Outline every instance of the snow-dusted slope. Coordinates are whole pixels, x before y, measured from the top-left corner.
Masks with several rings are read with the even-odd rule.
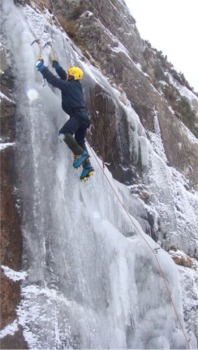
[[[83,65],[86,77],[85,88],[93,87],[95,80],[111,92],[116,98],[116,94],[101,73],[81,59],[82,54],[59,29],[49,24],[49,15],[46,11],[46,18],[29,7],[17,8],[8,0],[3,5],[4,30],[6,31],[9,48],[12,52],[11,60],[16,77],[16,93],[18,124],[18,140],[17,149],[18,169],[21,181],[20,190],[22,202],[24,246],[23,263],[27,275],[23,274],[22,299],[18,309],[18,318],[10,327],[12,333],[20,323],[23,327],[25,339],[31,349],[94,348],[187,348],[189,338],[183,324],[183,316],[177,272],[177,268],[167,253],[160,249],[158,244],[145,234],[133,215],[133,211],[139,211],[139,216],[145,212],[144,204],[131,195],[129,188],[114,181],[108,170],[103,168],[101,161],[91,149],[92,160],[96,173],[88,183],[80,183],[78,170],[74,171],[72,167],[72,155],[63,143],[58,140],[58,131],[67,118],[61,109],[59,93],[43,82],[40,74],[35,70],[35,63],[38,47],[29,45],[39,34],[44,41],[53,39],[60,62],[66,69],[73,63]],[[155,147],[149,142],[136,114],[128,103],[129,122],[135,125],[135,136],[143,150],[144,164],[153,183],[153,210],[156,214],[157,225],[157,210],[167,212],[167,208],[171,210],[170,202],[175,201],[180,197],[191,215],[192,228],[187,234],[194,232],[197,220],[192,208],[197,211],[197,197],[188,193],[177,173],[173,169],[168,170],[165,157],[157,155]],[[172,215],[171,223],[164,222],[168,229],[176,227],[176,220],[186,220],[182,208]],[[49,59],[50,47],[43,54],[46,64]],[[170,183],[171,189],[167,194],[164,178]],[[9,328],[2,331],[1,336],[9,333]],[[159,132],[155,138],[155,146],[160,138]],[[195,347],[196,340],[192,338],[191,347]],[[178,192],[174,197],[174,192],[178,187]],[[159,151],[163,153],[163,144]],[[186,240],[181,234],[181,240]]]

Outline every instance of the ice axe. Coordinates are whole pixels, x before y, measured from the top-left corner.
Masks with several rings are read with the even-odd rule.
[[[42,51],[43,49],[41,45],[40,39],[36,39],[31,43],[31,47],[34,43],[37,43],[39,48],[39,54],[37,58],[38,60],[42,60]],[[43,86],[45,86],[46,82],[44,78],[43,81]]]
[[[50,46],[51,48],[51,52],[50,56],[52,61],[54,61],[52,60],[56,58],[54,57],[57,57],[55,49],[54,49],[52,40],[48,41],[44,44],[44,45],[42,49],[43,49],[47,46]]]
[[[37,43],[39,48],[39,52],[38,59],[41,59],[42,57],[42,49],[43,49],[41,45],[40,39],[36,39],[31,43],[31,47],[34,43]]]

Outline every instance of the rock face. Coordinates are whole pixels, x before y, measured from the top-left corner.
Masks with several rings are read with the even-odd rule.
[[[83,53],[108,77],[110,82],[115,84],[121,91],[125,92],[132,105],[138,114],[142,123],[146,130],[154,132],[154,116],[157,112],[163,142],[168,163],[189,178],[190,184],[194,189],[198,189],[198,182],[197,175],[198,171],[197,144],[189,142],[187,135],[185,133],[182,121],[191,127],[192,132],[197,136],[197,111],[193,112],[192,107],[188,107],[192,115],[188,116],[185,107],[189,105],[188,101],[183,101],[181,96],[172,84],[169,76],[174,70],[163,55],[152,49],[149,44],[141,39],[135,25],[135,21],[128,12],[124,3],[120,1],[107,1],[103,2],[91,1],[84,1],[83,3],[73,2],[73,11],[69,3],[70,11],[66,7],[62,24],[66,29],[72,19],[77,23],[74,31],[72,37],[82,50]],[[115,149],[115,144],[112,138],[107,138],[108,142],[106,149]],[[183,82],[177,73],[176,80],[180,80],[182,86],[189,86],[184,78]],[[114,171],[114,175],[118,180],[125,181],[121,174]],[[111,155],[107,153],[104,158],[111,163],[112,159]],[[132,160],[134,165],[141,161],[141,153],[136,160]],[[105,114],[109,114],[108,102],[106,100],[106,109]],[[117,146],[115,152],[120,154],[123,151]],[[57,13],[60,14],[59,5],[57,2]],[[130,164],[131,159],[130,156],[128,159]],[[120,161],[120,165],[126,166]],[[100,139],[97,144],[101,144]],[[99,153],[103,149],[98,149]],[[182,100],[184,106],[182,109]],[[91,111],[94,113],[95,109]],[[97,126],[99,122],[97,119]],[[132,180],[133,176],[130,174]]]
[[[124,2],[119,0],[102,2],[85,0],[84,1],[64,1],[64,7],[61,1],[47,2],[41,1],[34,3],[43,10],[47,6],[54,16],[56,15],[60,23],[91,63],[100,69],[109,80],[110,84],[115,84],[120,91],[122,100],[122,94],[125,94],[138,114],[143,125],[147,131],[155,132],[154,117],[157,113],[162,138],[168,164],[174,167],[188,178],[191,188],[198,189],[197,175],[198,171],[198,144],[190,141],[185,131],[184,124],[188,127],[194,135],[198,135],[197,121],[198,117],[198,101],[196,93],[190,100],[183,97],[176,87],[177,82],[181,88],[188,88],[192,90],[182,74],[177,73],[164,55],[151,47],[149,43],[142,40],[137,30],[134,18],[130,15]],[[99,99],[96,87],[90,94],[91,106],[90,106],[93,117],[93,121],[97,120],[95,127],[100,131],[103,127],[103,119],[106,118],[106,128],[110,128],[111,137],[106,139],[105,151],[100,138],[101,133],[95,131],[93,139],[97,146],[97,150],[105,159],[109,163],[113,164],[110,169],[117,180],[128,183],[134,183],[134,173],[132,169],[127,176],[117,169],[126,165],[122,156],[123,150],[112,135],[115,131],[111,132],[111,125],[107,121],[121,111],[112,110],[112,100],[106,97],[106,101],[99,101],[100,105],[97,105]],[[123,149],[129,162],[141,169],[141,153],[134,157],[128,155]],[[125,130],[123,137],[127,139],[128,130],[125,122],[126,116],[122,110],[122,126]],[[101,114],[98,119],[96,114],[97,109]],[[113,161],[116,153],[116,165]],[[120,130],[116,129],[117,136]]]
[[[3,97],[0,102],[1,118],[1,158],[0,195],[1,199],[0,212],[1,238],[1,242],[0,257],[1,265],[6,266],[15,271],[20,271],[21,267],[22,249],[23,242],[22,244],[21,224],[18,199],[16,190],[17,182],[17,175],[15,157],[15,140],[16,136],[15,121],[15,104],[11,99],[11,93],[14,87],[14,78],[7,63],[5,50],[1,50],[0,53],[1,70],[2,74],[1,77]],[[16,308],[20,300],[20,282],[16,282],[6,276],[3,269],[1,269],[1,308],[0,329],[4,328],[16,320]],[[14,337],[9,335],[0,340],[1,348],[7,349],[16,348],[23,349],[27,347],[27,345],[23,337],[21,330],[15,333]]]

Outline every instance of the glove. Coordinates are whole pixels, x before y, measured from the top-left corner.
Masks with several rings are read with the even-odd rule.
[[[41,58],[43,57],[39,57],[38,61],[36,62],[36,66],[38,70],[38,71],[42,72],[43,70],[44,67],[45,69],[44,60]]]
[[[52,58],[51,60],[52,62],[52,66],[53,68],[57,68],[57,67],[59,64],[56,58]]]

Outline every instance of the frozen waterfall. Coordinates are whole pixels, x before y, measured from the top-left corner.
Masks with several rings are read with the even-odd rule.
[[[41,33],[45,40],[53,36],[60,62],[65,68],[74,63],[81,64],[86,72],[85,89],[91,88],[96,81],[107,89],[112,89],[103,75],[86,62],[81,61],[81,53],[57,27],[51,26],[46,19],[50,14],[46,12],[46,18],[40,13],[36,12],[27,5],[23,7],[16,7],[11,0],[7,0],[2,3],[3,17],[3,28],[6,34],[8,48],[11,52],[10,59],[16,79],[17,125],[17,141],[16,148],[22,208],[22,227],[24,239],[23,266],[27,274],[22,286],[22,300],[18,309],[18,323],[23,326],[25,339],[31,349],[98,348],[109,348],[113,349],[128,348],[154,349],[187,348],[186,340],[183,331],[183,318],[177,276],[177,269],[168,254],[161,249],[154,251],[160,246],[143,232],[139,224],[131,214],[127,214],[121,203],[128,210],[131,206],[132,196],[129,189],[113,179],[107,168],[103,170],[99,165],[103,162],[92,152],[92,162],[96,172],[88,183],[79,182],[79,171],[72,168],[72,155],[65,145],[58,140],[58,131],[68,117],[62,112],[59,92],[47,85],[43,85],[42,77],[35,69],[37,46],[31,46],[31,42]],[[176,315],[165,285],[167,284],[178,315]],[[163,271],[166,284],[160,273],[155,254]],[[49,48],[44,53],[45,63],[49,60]]]

